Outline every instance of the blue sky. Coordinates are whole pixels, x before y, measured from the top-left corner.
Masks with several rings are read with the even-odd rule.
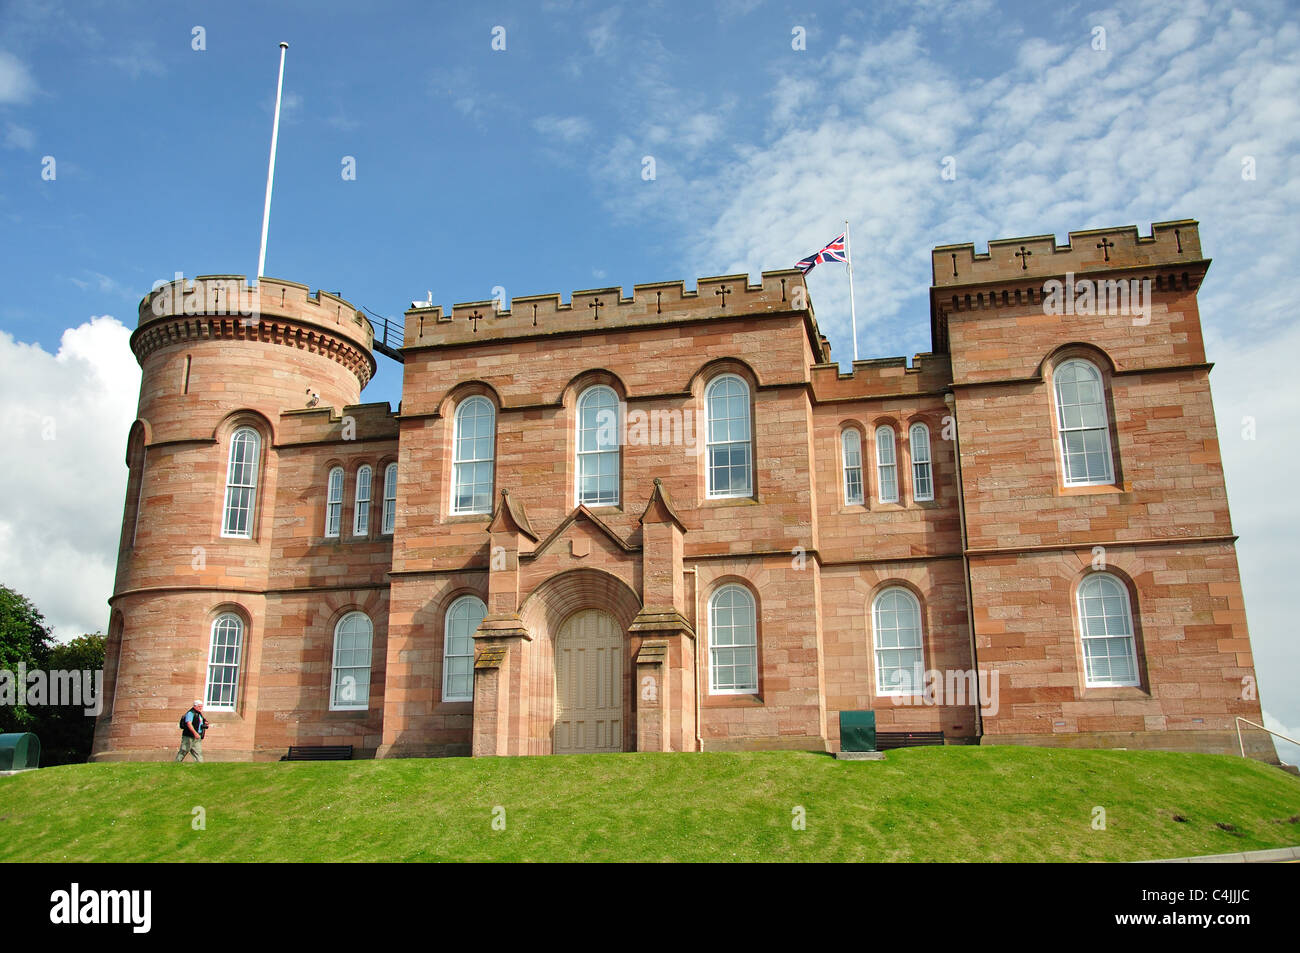
[[[1156,0],[1139,4],[850,3],[822,4],[764,2],[595,4],[73,3],[0,0],[0,279],[0,382],[6,438],[35,463],[0,475],[3,497],[32,503],[0,512],[0,578],[30,595],[64,633],[105,627],[125,476],[122,455],[139,379],[125,342],[140,296],[172,274],[251,273],[256,265],[279,40],[290,42],[266,273],[340,293],[356,305],[394,316],[431,290],[438,304],[549,292],[788,267],[852,223],[861,357],[928,351],[929,248],[938,244],[1027,235],[1195,218],[1213,265],[1200,297],[1227,478],[1265,707],[1281,723],[1300,729],[1300,649],[1291,634],[1292,542],[1300,533],[1289,480],[1300,459],[1293,442],[1300,403],[1292,362],[1300,337],[1285,283],[1300,258],[1300,31],[1294,4]],[[823,265],[809,279],[818,319],[842,362],[851,355],[844,270]],[[399,400],[397,366],[385,358],[365,400]],[[356,158],[356,180],[341,177],[344,156]],[[945,156],[956,160],[956,180],[940,177]],[[496,26],[505,28],[505,51],[491,49]],[[192,49],[194,27],[203,26],[206,50]],[[42,179],[44,157],[54,157],[56,179]],[[1245,417],[1254,419],[1256,439],[1242,438]]]

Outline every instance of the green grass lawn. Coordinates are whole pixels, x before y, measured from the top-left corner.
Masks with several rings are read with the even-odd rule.
[[[0,861],[625,861],[1124,861],[1300,845],[1300,781],[1271,766],[1235,757],[1173,753],[953,746],[890,751],[885,762],[838,762],[828,755],[782,752],[233,764],[118,763],[57,767],[0,779]],[[206,811],[206,830],[191,829],[196,805]],[[1106,830],[1093,830],[1093,807],[1104,807]],[[493,829],[493,810],[504,808],[505,830]],[[806,829],[793,829],[796,806],[805,810]]]

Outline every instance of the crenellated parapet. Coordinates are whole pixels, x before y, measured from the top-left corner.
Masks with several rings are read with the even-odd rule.
[[[1068,272],[1080,274],[1099,270],[1139,268],[1183,262],[1198,263],[1203,261],[1197,222],[1192,219],[1152,224],[1150,235],[1141,236],[1136,226],[1070,232],[1067,244],[1058,245],[1053,235],[991,240],[985,253],[977,254],[973,243],[938,246],[932,250],[932,283],[937,288],[1027,279],[1058,277]]]
[[[838,364],[818,364],[811,367],[811,384],[815,400],[820,403],[842,401],[942,394],[951,381],[951,362],[947,354],[922,353],[915,355],[910,366],[904,357],[896,357],[853,362],[851,373],[841,373]]]
[[[819,340],[803,274],[796,269],[763,272],[758,283],[751,283],[747,274],[699,278],[695,290],[686,290],[683,280],[635,285],[629,297],[618,287],[574,291],[566,303],[558,293],[511,298],[510,308],[499,310],[494,300],[454,304],[449,314],[439,306],[414,307],[405,313],[405,348],[432,347],[561,333],[578,333],[750,315],[804,312],[814,341]]]
[[[349,444],[375,441],[398,440],[399,422],[387,401],[342,407],[341,411],[330,407],[316,407],[285,411],[281,416],[277,434],[277,446],[282,447],[345,443]]]
[[[350,302],[324,291],[310,292],[308,286],[284,280],[264,278],[252,287],[242,275],[211,275],[158,284],[139,304],[138,325],[130,340],[134,353],[142,363],[154,350],[175,343],[204,340],[248,340],[294,348],[326,356],[353,372],[363,388],[374,374],[373,330],[368,320]]]

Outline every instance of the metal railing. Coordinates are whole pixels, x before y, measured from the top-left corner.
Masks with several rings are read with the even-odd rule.
[[[1239,747],[1242,757],[1246,757],[1244,749],[1244,743],[1241,731],[1241,723],[1243,722],[1289,742],[1300,747],[1300,742],[1281,733],[1268,729],[1264,726],[1237,715],[1235,720],[1239,743]]]
[[[404,341],[404,326],[401,321],[377,314],[366,307],[365,309],[372,317],[371,324],[375,334],[373,345],[375,350],[400,363],[404,361],[400,350]]]

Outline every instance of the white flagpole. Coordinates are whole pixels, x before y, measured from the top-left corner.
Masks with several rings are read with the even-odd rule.
[[[281,52],[277,92],[266,189],[258,266],[256,278],[260,279],[264,273],[269,220],[278,137],[278,127],[280,118],[285,56],[288,46],[287,42],[280,42]]]
[[[846,228],[845,234],[846,254],[848,273],[850,296],[854,362],[858,362],[858,344],[856,326],[856,320],[853,285],[851,246],[848,220],[844,220]]]

